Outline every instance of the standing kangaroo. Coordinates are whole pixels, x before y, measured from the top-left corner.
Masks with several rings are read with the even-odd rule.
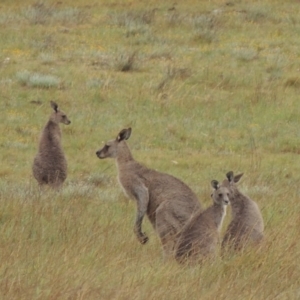
[[[131,128],[121,130],[116,139],[107,142],[104,147],[96,152],[99,159],[110,158],[115,158],[118,171],[118,180],[126,195],[130,198],[136,201],[137,209],[134,231],[140,243],[144,244],[148,241],[148,237],[142,231],[142,221],[146,213],[152,225],[160,237],[164,251],[164,255],[168,257],[172,256],[176,240],[177,233],[181,230],[184,225],[195,212],[201,209],[201,205],[193,191],[184,183],[180,180],[170,175],[147,168],[135,160],[132,155],[126,141],[131,136]]]
[[[72,122],[67,118],[66,114],[59,110],[58,106],[55,102],[51,101],[51,106],[54,111],[51,115],[48,121],[43,130],[40,138],[38,152],[35,157],[32,168],[34,177],[38,182],[40,186],[47,184],[51,186],[56,188],[61,186],[65,180],[67,176],[67,163],[61,143],[61,131],[58,123],[62,123],[67,125]]]
[[[183,262],[188,259],[192,261],[205,259],[214,257],[216,253],[218,242],[219,244],[219,235],[226,212],[227,205],[229,204],[229,189],[219,185],[218,181],[214,180],[211,183],[214,190],[211,196],[213,200],[213,204],[202,212],[200,211],[187,222],[179,236],[175,251],[175,257],[178,262]]]
[[[230,191],[230,199],[232,210],[232,220],[227,229],[224,237],[222,243],[222,248],[232,248],[235,250],[239,250],[246,246],[250,242],[258,243],[263,240],[264,222],[259,208],[257,204],[251,199],[240,192],[235,184],[240,180],[244,173],[234,176],[234,173],[231,171],[226,174],[227,179],[223,181],[222,185],[227,187]]]

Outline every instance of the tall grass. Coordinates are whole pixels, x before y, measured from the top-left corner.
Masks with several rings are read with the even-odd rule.
[[[1,2],[0,31],[0,74],[1,100],[0,145],[1,149],[0,192],[0,299],[296,299],[300,298],[299,235],[300,192],[299,75],[299,31],[297,2],[265,1],[260,2],[188,1],[176,4],[172,1],[151,1],[147,3],[135,1],[91,1],[37,2],[16,0]],[[151,240],[146,246],[139,245],[132,231],[136,204],[124,197],[116,179],[116,168],[113,161],[97,159],[95,152],[107,140],[115,137],[120,130],[130,125],[133,129],[129,144],[135,158],[150,167],[177,176],[191,186],[205,207],[211,203],[209,182],[213,179],[222,180],[228,170],[245,173],[240,188],[257,202],[262,211],[266,226],[266,240],[261,249],[248,249],[242,253],[219,257],[211,264],[183,267],[173,262],[163,262],[160,241],[146,219],[143,226]],[[62,140],[69,166],[69,175],[63,189],[57,193],[50,190],[39,191],[31,173],[31,165],[37,146],[39,135],[51,112],[49,100],[55,100],[73,122],[68,128],[62,126]],[[227,214],[225,227],[231,219]]]

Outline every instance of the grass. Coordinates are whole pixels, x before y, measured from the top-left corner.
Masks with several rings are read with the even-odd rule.
[[[299,116],[300,112],[299,95],[299,12],[297,1],[264,1],[252,3],[241,1],[201,1],[189,0],[183,3],[171,1],[118,1],[51,1],[3,0],[1,4],[0,27],[1,108],[0,137],[1,159],[0,180],[0,299],[267,299],[298,299],[300,295],[299,241],[300,151]],[[134,131],[128,142],[135,158],[150,167],[179,177],[192,187],[205,207],[210,204],[210,183],[212,179],[222,180],[228,170],[245,173],[240,188],[257,202],[262,211],[266,226],[266,241],[262,249],[247,249],[244,253],[218,258],[214,263],[191,267],[182,267],[173,262],[163,262],[159,240],[147,220],[142,224],[150,239],[146,246],[139,245],[132,231],[136,204],[124,197],[116,179],[116,168],[113,161],[97,159],[95,153],[105,141],[114,138],[121,129],[131,125]],[[51,111],[49,100],[55,100],[72,121],[70,126],[62,126],[63,143],[69,166],[69,175],[62,191],[58,193],[48,190],[40,193],[31,174],[31,164],[37,148],[38,137]],[[228,214],[224,228],[231,221]]]

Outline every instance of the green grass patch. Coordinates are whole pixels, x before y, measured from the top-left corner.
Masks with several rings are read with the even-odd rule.
[[[299,120],[300,111],[299,92],[299,8],[296,1],[265,1],[252,3],[241,1],[188,1],[180,3],[155,1],[147,3],[135,1],[20,1],[3,0],[1,4],[0,25],[1,110],[0,135],[1,160],[0,179],[0,299],[200,299],[299,299],[299,215],[300,145]],[[99,160],[94,153],[108,140],[114,138],[121,129],[130,126],[134,129],[128,142],[135,158],[149,167],[177,176],[191,186],[205,207],[210,206],[210,183],[211,179],[222,180],[229,170],[246,173],[239,187],[257,202],[262,211],[266,226],[266,242],[261,250],[249,249],[243,253],[218,259],[211,264],[182,267],[173,262],[163,263],[160,241],[146,219],[143,225],[150,239],[146,246],[139,245],[133,233],[136,204],[124,197],[116,179],[117,170],[112,160]],[[49,100],[54,100],[73,122],[69,127],[62,125],[62,141],[69,167],[68,176],[63,189],[57,193],[50,190],[39,191],[31,172],[32,161],[37,149],[39,135],[51,112]],[[229,212],[224,226],[231,221]]]

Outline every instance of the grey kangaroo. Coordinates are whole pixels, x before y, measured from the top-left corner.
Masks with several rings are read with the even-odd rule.
[[[145,244],[148,240],[147,235],[142,232],[142,221],[146,213],[152,225],[160,237],[165,257],[170,258],[173,254],[177,233],[182,229],[184,225],[195,212],[202,208],[194,192],[184,183],[180,180],[170,175],[156,171],[146,167],[134,159],[126,142],[129,138],[131,134],[131,128],[121,130],[116,138],[107,142],[104,147],[96,152],[99,159],[110,158],[115,158],[118,171],[118,180],[126,195],[130,198],[136,201],[137,209],[134,231],[140,243]]]
[[[229,196],[229,189],[219,185],[218,181],[212,180],[211,184],[213,188],[213,192],[211,196],[213,200],[213,204],[202,212],[200,211],[187,222],[181,233],[176,246],[175,255],[176,260],[181,263],[187,261],[192,262],[196,260],[199,261],[215,257],[219,240],[219,235],[226,212],[227,205],[230,203]]]
[[[59,110],[58,106],[55,102],[51,101],[51,106],[54,111],[51,115],[42,132],[39,143],[38,152],[35,157],[32,168],[33,174],[35,178],[38,182],[40,186],[47,184],[52,187],[57,188],[61,186],[65,180],[67,176],[67,163],[61,143],[61,131],[58,123],[62,123],[67,125],[71,123],[66,114]]]
[[[234,173],[231,171],[226,174],[227,179],[223,181],[222,185],[227,187],[230,191],[230,199],[232,211],[232,220],[227,229],[224,236],[222,243],[222,248],[230,248],[235,250],[239,250],[243,248],[250,243],[258,243],[262,241],[264,237],[263,230],[264,232],[264,224],[262,216],[259,208],[257,204],[251,199],[239,191],[239,190],[236,184],[240,180],[244,173],[234,176]]]

